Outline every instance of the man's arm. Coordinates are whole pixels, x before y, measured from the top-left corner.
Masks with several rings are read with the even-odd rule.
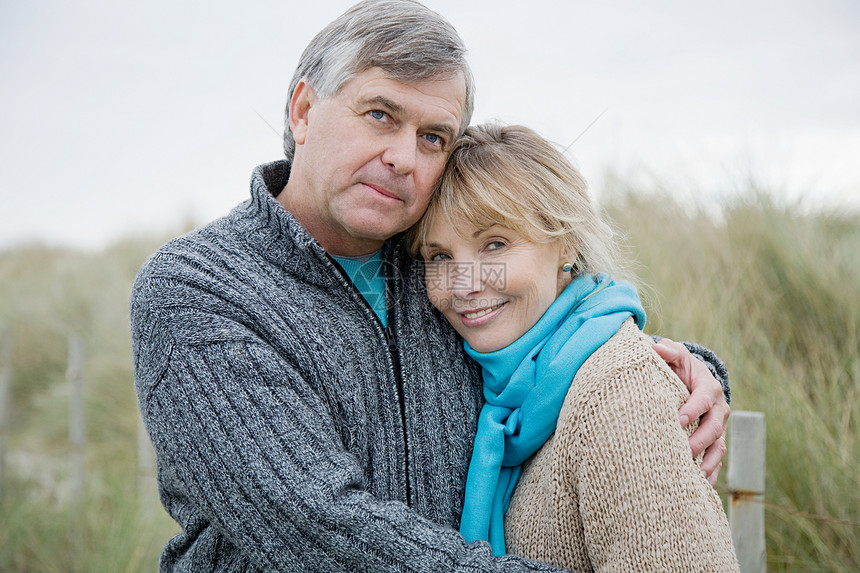
[[[688,343],[681,344],[663,337],[653,347],[675,372],[691,392],[690,399],[679,409],[679,418],[682,426],[686,426],[690,421],[701,417],[698,428],[688,440],[694,457],[706,451],[700,468],[713,486],[716,482],[727,450],[724,437],[730,410],[729,404],[730,394],[728,373],[722,361],[712,352],[698,345],[691,345],[696,354],[691,353]]]

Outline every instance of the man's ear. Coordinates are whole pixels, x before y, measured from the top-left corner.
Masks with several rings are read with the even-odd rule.
[[[296,144],[300,145],[304,144],[307,133],[310,109],[318,100],[314,91],[304,78],[297,85],[290,100],[289,113],[289,126]]]

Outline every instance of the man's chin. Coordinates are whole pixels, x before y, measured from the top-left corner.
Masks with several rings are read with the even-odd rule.
[[[408,223],[386,219],[380,219],[376,221],[366,218],[360,221],[356,221],[351,234],[353,237],[382,242],[386,241],[411,227],[414,222]]]

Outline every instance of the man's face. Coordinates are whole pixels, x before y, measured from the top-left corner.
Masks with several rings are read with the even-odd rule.
[[[329,253],[348,256],[366,254],[379,249],[385,240],[414,224],[423,214],[458,133],[465,99],[465,83],[462,75],[443,80],[428,80],[406,83],[387,78],[380,68],[371,68],[344,84],[335,96],[319,99],[307,84],[300,83],[291,103],[291,126],[297,145],[289,184],[279,198]]]

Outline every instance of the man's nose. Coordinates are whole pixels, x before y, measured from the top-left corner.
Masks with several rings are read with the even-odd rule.
[[[408,129],[401,128],[391,136],[385,149],[382,155],[382,161],[391,168],[399,175],[405,175],[411,173],[415,168],[417,157],[417,148],[418,142],[417,133]]]

